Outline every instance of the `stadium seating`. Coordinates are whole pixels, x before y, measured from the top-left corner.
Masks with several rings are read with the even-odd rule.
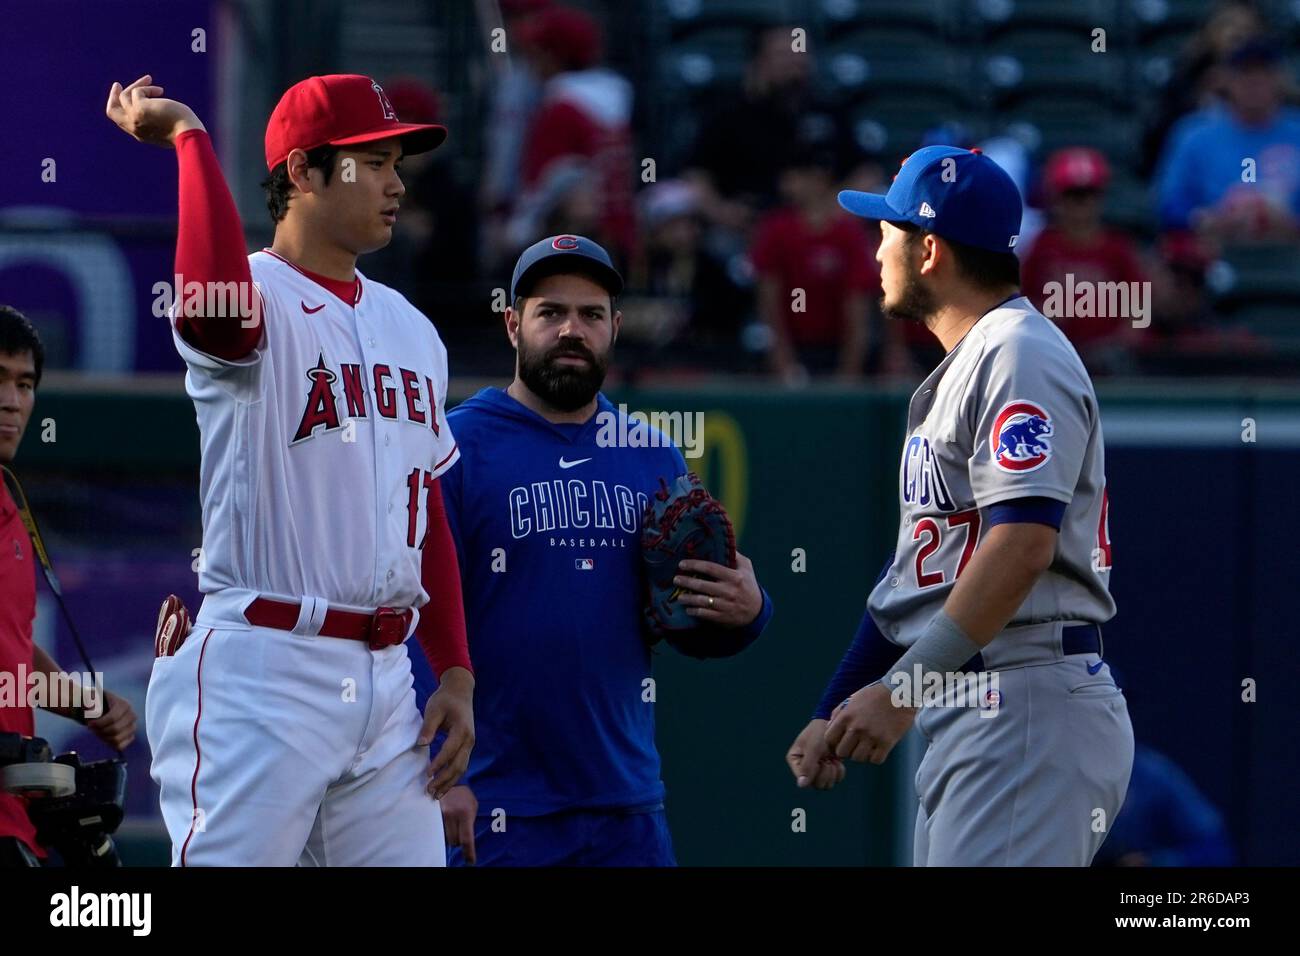
[[[1121,25],[1121,12],[1116,0],[971,0],[967,5],[970,28],[975,34],[990,39],[1008,31],[1031,27],[1040,27],[1081,31],[1085,35],[1094,28],[1101,27],[1109,31]]]
[[[1140,43],[1146,44],[1160,37],[1174,37],[1181,41],[1199,29],[1215,9],[1222,5],[1222,0],[1126,0],[1126,14],[1133,26],[1135,37]]]
[[[713,88],[734,89],[739,87],[743,77],[747,58],[747,39],[733,31],[715,28],[695,33],[689,39],[671,44],[663,53],[661,78],[668,91],[681,91],[691,95],[705,94]]]
[[[878,96],[886,92],[937,93],[951,97],[955,103],[971,104],[970,59],[965,52],[942,41],[919,40],[914,33],[876,31],[855,34],[829,45],[824,54],[823,72],[832,86],[849,101]]]
[[[920,92],[905,92],[887,96],[858,106],[850,119],[857,144],[867,152],[876,152],[899,160],[920,146],[924,134],[945,122],[967,119],[967,111],[951,98],[941,94]],[[973,133],[971,143],[975,142],[982,129],[967,122],[963,122]]]
[[[1075,97],[1091,97],[1101,101],[1122,102],[1128,67],[1126,57],[1116,52],[1092,53],[1088,34],[1054,30],[1032,30],[1010,34],[982,48],[977,74],[989,106],[1000,109],[1013,104],[1027,96],[1053,96],[1062,93]]]
[[[1300,248],[1292,244],[1280,245],[1244,245],[1225,248],[1219,262],[1210,269],[1209,281],[1216,309],[1236,324],[1274,342],[1300,348]]]
[[[933,37],[948,37],[957,29],[963,7],[959,0],[820,0],[820,9],[822,28],[826,38],[833,41],[845,32],[885,24],[919,30]]]
[[[1044,157],[1055,149],[1075,145],[1094,146],[1110,157],[1119,166],[1130,167],[1139,144],[1140,126],[1138,120],[1129,112],[1098,102],[1090,97],[1060,93],[1053,95],[1034,95],[1025,98],[1014,106],[996,112],[1000,125],[1022,124],[1031,128],[1037,140],[1034,151]]]
[[[731,28],[743,36],[756,26],[788,20],[796,24],[807,17],[799,11],[802,5],[780,0],[656,0],[657,13],[668,23],[670,36],[675,39],[688,36],[702,29]]]

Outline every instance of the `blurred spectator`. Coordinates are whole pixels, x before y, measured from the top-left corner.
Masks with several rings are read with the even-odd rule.
[[[700,349],[713,352],[706,360],[716,368],[715,358],[736,367],[745,364],[737,351],[742,329],[752,310],[752,295],[744,276],[737,276],[703,247],[699,194],[693,186],[681,180],[672,180],[650,186],[641,193],[641,221],[645,237],[643,248],[629,276],[630,295],[624,296],[621,307],[624,314],[621,337],[652,342],[658,347],[688,345],[691,352],[679,351],[678,356],[700,358]]]
[[[480,199],[482,208],[489,216],[503,215],[509,211],[520,189],[520,168],[525,132],[541,101],[541,83],[520,48],[530,19],[551,5],[550,0],[501,0],[500,5],[510,56],[488,58],[489,66],[495,70],[485,137],[485,159]]]
[[[542,83],[541,103],[529,126],[521,160],[522,194],[510,227],[510,238],[516,248],[547,234],[547,220],[558,212],[562,219],[584,220],[594,202],[598,227],[582,233],[600,242],[625,263],[633,251],[636,236],[633,197],[634,162],[631,143],[632,87],[623,77],[601,66],[602,42],[598,26],[587,14],[556,5],[537,13],[523,26],[522,41],[531,65]]]
[[[1162,99],[1155,118],[1144,133],[1140,174],[1147,178],[1152,174],[1162,147],[1173,125],[1188,113],[1221,103],[1225,96],[1224,59],[1250,37],[1266,32],[1267,23],[1255,5],[1247,0],[1234,0],[1223,4],[1213,12],[1199,31],[1190,39],[1163,90]]]
[[[802,117],[793,137],[788,167],[780,174],[780,189],[789,204],[770,213],[757,226],[751,257],[758,280],[758,314],[771,333],[771,362],[774,371],[789,384],[799,384],[811,374],[833,372],[845,379],[861,378],[868,349],[870,303],[880,293],[879,275],[871,254],[875,244],[860,220],[843,212],[837,204],[838,183],[844,172],[844,155],[836,136],[835,118],[825,113],[811,113]]]
[[[1283,105],[1285,82],[1280,48],[1270,39],[1256,36],[1229,54],[1225,74],[1226,108],[1208,108],[1187,116],[1175,127],[1161,159],[1157,187],[1161,225],[1165,230],[1191,228],[1218,242],[1291,240],[1297,236],[1297,218],[1300,214],[1300,111]]]
[[[1125,235],[1102,225],[1102,209],[1111,171],[1105,157],[1096,149],[1075,147],[1059,150],[1050,157],[1044,169],[1044,186],[1049,202],[1050,225],[1043,229],[1022,262],[1022,289],[1035,305],[1058,324],[1094,372],[1122,368],[1121,355],[1134,338],[1133,315],[1072,316],[1049,303],[1048,284],[1057,283],[1060,289],[1082,289],[1087,282],[1096,290],[1101,283],[1143,283],[1147,278],[1133,242]]]
[[[1158,268],[1153,275],[1155,322],[1141,342],[1144,349],[1167,351],[1181,339],[1187,339],[1211,331],[1216,321],[1205,281],[1212,261],[1203,245],[1190,232],[1174,232],[1162,237],[1159,244]]]
[[[1251,360],[1264,357],[1270,350],[1268,344],[1248,329],[1224,325],[1213,309],[1206,278],[1213,262],[1210,253],[1192,232],[1171,232],[1160,238],[1156,268],[1153,272],[1153,323],[1135,341],[1139,371],[1144,374],[1176,373],[1191,374],[1217,373],[1226,369],[1225,359]]]
[[[472,191],[454,176],[450,151],[440,150],[402,158],[400,174],[406,189],[399,212],[402,228],[394,230],[390,245],[367,257],[364,272],[373,279],[401,288],[427,316],[446,315],[448,303],[443,293],[446,287],[473,280],[477,274],[477,217]],[[445,121],[439,94],[423,81],[410,77],[396,77],[382,85],[397,116],[405,122],[438,123]]]
[[[750,53],[739,101],[730,98],[710,117],[706,117],[688,163],[687,177],[700,189],[703,215],[710,225],[717,228],[724,242],[743,243],[758,214],[779,203],[779,180],[789,161],[789,152],[800,119],[811,107],[811,54],[793,50],[792,25],[756,27],[751,36]]]
[[[1135,758],[1126,799],[1094,861],[1095,866],[1156,866],[1169,867],[1232,866],[1235,859],[1222,816],[1182,770],[1169,758],[1140,742],[1135,749]]]

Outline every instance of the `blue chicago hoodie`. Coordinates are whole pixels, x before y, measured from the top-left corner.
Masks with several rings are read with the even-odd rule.
[[[645,699],[652,658],[640,632],[644,596],[640,549],[641,515],[662,478],[670,483],[688,470],[680,451],[651,428],[657,447],[606,447],[597,436],[632,427],[602,393],[594,416],[583,424],[551,424],[498,388],[486,388],[452,410],[447,417],[460,448],[460,460],[440,479],[462,574],[469,648],[476,675],[475,704],[476,744],[464,779],[478,797],[481,815],[503,808],[508,815],[535,816],[573,808],[627,808],[657,805],[665,796],[654,738],[654,704]],[[758,637],[772,613],[770,598],[764,593],[764,609],[751,626],[731,632],[733,640],[715,656],[734,655]],[[436,683],[417,642],[408,641],[421,711]]]

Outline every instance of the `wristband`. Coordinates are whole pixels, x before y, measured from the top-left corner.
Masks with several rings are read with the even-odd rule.
[[[944,611],[940,610],[932,619],[920,637],[882,678],[882,683],[896,691],[904,681],[911,682],[911,693],[902,695],[906,706],[918,706],[925,674],[933,672],[944,674],[954,673],[981,650]]]

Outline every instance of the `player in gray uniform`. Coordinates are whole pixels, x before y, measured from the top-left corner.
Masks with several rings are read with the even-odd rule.
[[[828,789],[844,777],[843,758],[880,764],[914,722],[929,744],[914,781],[919,801],[913,854],[916,865],[1088,865],[1123,803],[1133,759],[1133,736],[1124,698],[1101,658],[1101,627],[1116,611],[1108,589],[1111,562],[1101,427],[1095,393],[1078,355],[1058,328],[1020,294],[1015,245],[1022,212],[1018,190],[1004,171],[977,151],[934,145],[907,158],[886,196],[845,190],[839,200],[849,212],[880,221],[883,309],[892,319],[924,322],[948,353],[912,397],[900,470],[901,519],[897,547],[870,596],[861,628],[815,714],[786,756],[799,785]]]

